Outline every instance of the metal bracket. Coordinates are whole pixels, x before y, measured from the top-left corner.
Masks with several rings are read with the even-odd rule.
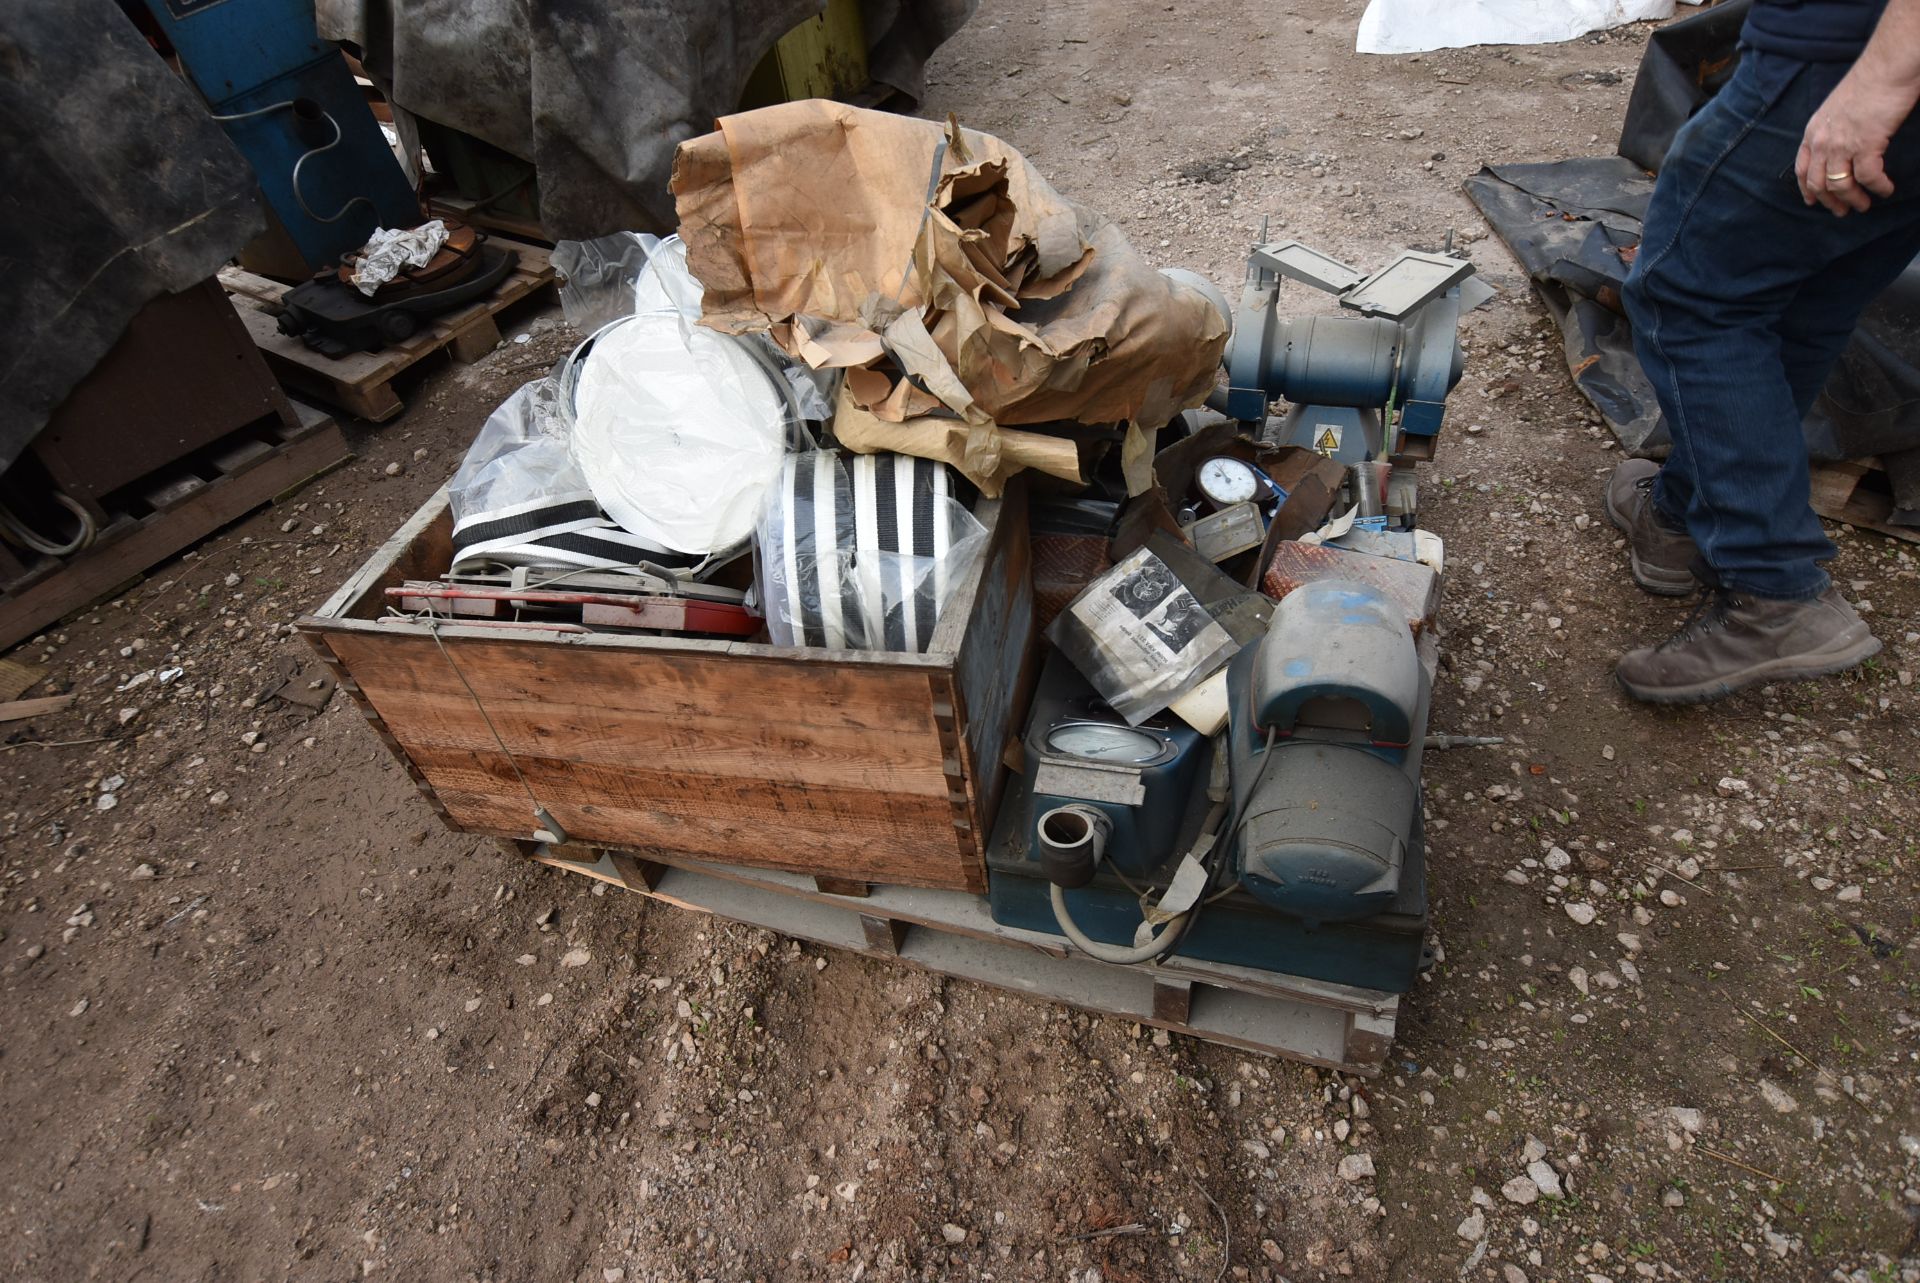
[[[1474,267],[1470,262],[1449,256],[1416,251],[1405,251],[1378,271],[1340,294],[1339,305],[1367,315],[1402,321],[1474,273]]]

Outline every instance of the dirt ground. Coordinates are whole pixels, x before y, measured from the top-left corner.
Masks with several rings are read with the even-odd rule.
[[[1920,833],[1920,592],[1914,547],[1839,529],[1836,567],[1887,648],[1849,678],[1751,693],[1710,709],[1654,711],[1623,699],[1609,671],[1620,650],[1673,629],[1685,607],[1635,592],[1597,497],[1616,452],[1568,381],[1554,331],[1459,190],[1479,164],[1608,151],[1648,28],[1554,46],[1364,59],[1350,52],[1361,0],[1252,7],[1220,0],[983,1],[974,22],[933,60],[927,116],[954,114],[1019,146],[1069,195],[1115,215],[1149,255],[1235,285],[1259,220],[1361,265],[1458,230],[1501,297],[1468,320],[1468,365],[1424,500],[1450,556],[1436,730],[1508,736],[1505,747],[1434,754],[1427,773],[1438,964],[1409,998],[1388,1073],[1359,1081],[1071,1012],[702,918],[505,857],[492,842],[446,832],[344,697],[315,714],[272,695],[308,658],[288,623],[324,598],[450,473],[485,413],[572,342],[550,317],[476,366],[431,374],[395,423],[354,430],[359,459],[17,651],[81,697],[67,714],[4,728],[5,825],[0,854],[0,1274],[12,1279],[979,1280],[1779,1280],[1920,1278],[1920,897],[1914,890]]]

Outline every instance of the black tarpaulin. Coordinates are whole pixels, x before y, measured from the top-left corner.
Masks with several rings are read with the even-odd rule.
[[[317,0],[318,27],[323,37],[355,43],[395,104],[420,117],[468,133],[535,165],[538,174],[541,224],[550,236],[583,240],[622,230],[671,232],[677,220],[668,184],[675,147],[711,130],[716,119],[737,111],[750,72],[786,31],[824,9],[826,0],[410,0]],[[860,0],[871,78],[917,101],[923,94],[925,59],[966,21],[978,0]]]
[[[210,276],[265,225],[252,171],[210,117],[204,103],[164,62],[111,0],[25,0],[8,6],[0,40],[0,147],[5,181],[0,186],[0,454],[0,471],[11,465],[77,383],[91,371],[147,301],[188,288]]]

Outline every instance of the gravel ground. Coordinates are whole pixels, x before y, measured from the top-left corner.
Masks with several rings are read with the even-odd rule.
[[[1676,712],[1633,706],[1612,685],[1614,656],[1675,627],[1685,606],[1634,591],[1597,492],[1617,453],[1566,377],[1555,332],[1459,190],[1481,163],[1603,152],[1617,130],[1647,27],[1555,46],[1362,59],[1349,51],[1361,5],[984,1],[974,23],[933,59],[927,116],[954,114],[1019,146],[1068,194],[1116,216],[1148,254],[1233,285],[1260,221],[1363,265],[1456,231],[1500,297],[1468,320],[1469,363],[1424,501],[1451,559],[1435,729],[1507,736],[1504,747],[1434,754],[1428,773],[1438,965],[1409,997],[1389,1072],[1366,1082],[1143,1030],[691,915],[506,858],[493,843],[444,831],[344,698],[315,713],[288,700],[316,675],[288,622],[319,602],[446,478],[487,410],[565,351],[574,337],[549,316],[476,366],[432,374],[394,424],[356,431],[359,459],[16,652],[81,697],[67,714],[4,728],[0,764],[10,783],[0,855],[0,1194],[7,1278],[619,1280],[1194,1280],[1920,1279],[1920,973],[1916,549],[1838,527],[1837,569],[1887,646],[1861,673]]]

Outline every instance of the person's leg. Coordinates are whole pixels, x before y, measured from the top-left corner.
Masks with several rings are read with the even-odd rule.
[[[1782,359],[1799,416],[1806,419],[1867,306],[1898,278],[1920,250],[1920,226],[1901,225],[1885,236],[1837,259],[1804,286],[1786,310],[1781,322]]]
[[[1880,255],[1903,267],[1920,232],[1920,148],[1888,156],[1898,189],[1894,198],[1844,220],[1800,201],[1792,166],[1806,120],[1832,86],[1830,71],[1749,51],[1733,81],[1681,133],[1666,160],[1650,207],[1642,245],[1624,292],[1638,353],[1662,405],[1675,445],[1651,498],[1665,518],[1680,516],[1721,586],[1758,597],[1805,600],[1821,595],[1829,583],[1818,563],[1834,554],[1812,510],[1798,396],[1838,326],[1841,339],[1881,279],[1873,264]],[[1788,314],[1804,302],[1810,311],[1789,325]]]

